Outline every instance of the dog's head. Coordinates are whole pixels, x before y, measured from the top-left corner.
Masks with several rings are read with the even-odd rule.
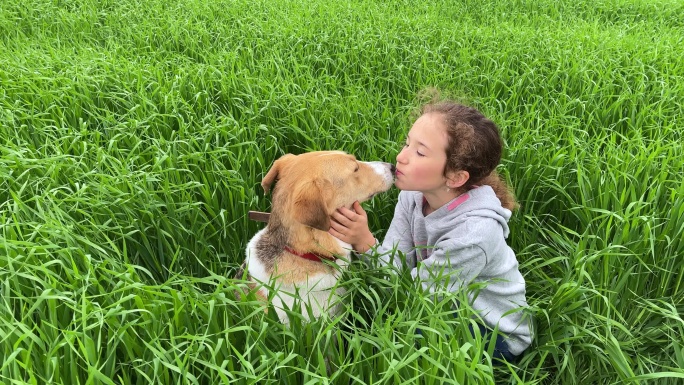
[[[272,215],[279,216],[281,220],[291,219],[302,224],[321,230],[326,231],[330,228],[330,215],[339,207],[350,207],[355,201],[364,202],[376,194],[388,190],[392,185],[394,173],[394,165],[382,162],[360,162],[353,155],[337,151],[319,151],[297,155],[287,154],[276,160],[264,178],[261,184],[265,192],[269,191],[274,181],[278,181],[273,194]]]

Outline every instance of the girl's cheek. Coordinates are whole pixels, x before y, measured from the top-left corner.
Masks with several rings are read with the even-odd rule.
[[[424,178],[425,172],[424,168],[420,167],[417,167],[413,169],[411,175],[413,180],[420,180]]]
[[[433,164],[424,164],[413,168],[412,173],[412,179],[417,180],[432,180],[436,178],[439,178],[441,174],[441,170]]]

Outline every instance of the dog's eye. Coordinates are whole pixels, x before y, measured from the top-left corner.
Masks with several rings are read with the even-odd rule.
[[[354,172],[358,172],[359,170],[359,166],[357,163],[354,171]]]

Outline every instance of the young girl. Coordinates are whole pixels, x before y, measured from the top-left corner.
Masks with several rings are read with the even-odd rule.
[[[414,279],[419,279],[424,288],[429,290],[437,284],[444,284],[452,292],[467,288],[470,283],[483,283],[477,294],[469,293],[473,308],[478,311],[486,325],[480,328],[484,334],[498,327],[500,334],[497,339],[494,357],[512,362],[530,345],[532,337],[529,319],[522,310],[526,305],[524,278],[519,271],[516,256],[505,240],[509,233],[507,222],[517,204],[511,192],[495,171],[501,157],[502,143],[497,126],[475,109],[449,101],[426,105],[408,133],[404,147],[397,157],[395,186],[401,190],[393,219],[382,244],[378,244],[368,227],[367,215],[359,203],[355,203],[352,210],[342,208],[333,214],[330,234],[349,244],[360,254],[374,248],[384,264],[392,263],[400,269],[403,264],[395,250],[403,252]]]

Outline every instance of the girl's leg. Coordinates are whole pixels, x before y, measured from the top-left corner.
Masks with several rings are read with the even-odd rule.
[[[484,341],[489,341],[485,347],[487,351],[489,348],[489,344],[493,343],[495,344],[492,358],[497,361],[499,361],[498,364],[503,364],[502,360],[511,363],[515,363],[519,357],[511,353],[503,336],[499,334],[496,335],[496,339],[492,339],[493,330],[490,329],[481,324],[478,324],[479,331],[482,336]],[[475,335],[472,323],[469,328],[473,336]]]

